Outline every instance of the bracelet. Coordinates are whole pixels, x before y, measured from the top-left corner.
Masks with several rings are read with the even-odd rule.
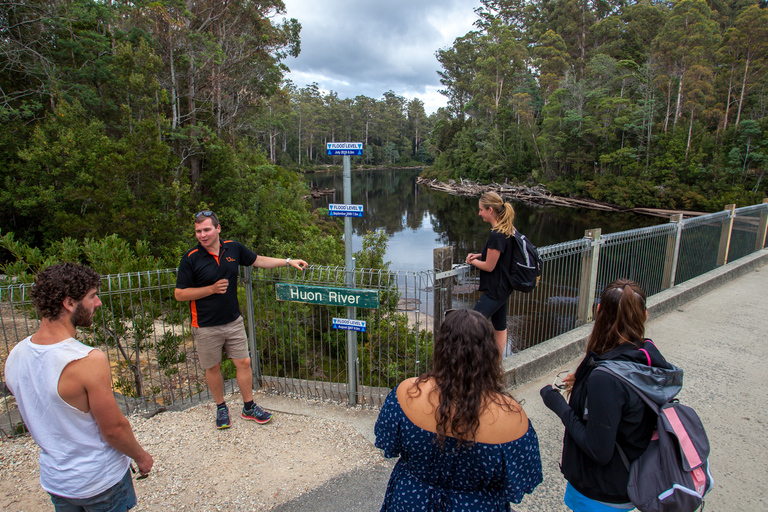
[[[290,265],[291,258],[286,258],[286,267]]]

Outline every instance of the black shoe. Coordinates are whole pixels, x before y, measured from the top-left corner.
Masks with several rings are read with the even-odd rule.
[[[230,427],[231,423],[229,414],[228,407],[224,406],[225,407],[217,408],[216,427],[219,429],[225,429]]]

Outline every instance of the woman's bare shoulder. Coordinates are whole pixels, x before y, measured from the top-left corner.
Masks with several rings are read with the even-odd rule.
[[[488,406],[481,416],[481,425],[477,435],[477,441],[490,444],[501,444],[511,442],[525,435],[528,430],[528,418],[521,405],[511,397],[504,395],[496,395],[494,399],[490,400]]]
[[[434,390],[434,383],[432,380],[420,381],[416,378],[404,380],[398,387],[396,394],[401,408],[410,421],[420,428],[434,432],[436,431],[436,423],[435,414],[436,406]]]

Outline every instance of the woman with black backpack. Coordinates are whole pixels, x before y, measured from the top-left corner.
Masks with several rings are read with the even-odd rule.
[[[510,268],[513,256],[515,228],[513,224],[515,213],[511,204],[506,202],[495,192],[489,192],[482,195],[479,201],[479,214],[483,221],[491,224],[491,233],[481,253],[471,253],[467,255],[465,262],[478,268],[480,276],[479,290],[484,292],[473,309],[490,319],[494,329],[494,338],[502,356],[507,343],[507,306],[509,297],[513,291],[508,277],[504,270]]]
[[[604,361],[620,361],[642,375],[642,391],[662,402],[678,393],[681,383],[681,371],[666,361],[651,340],[644,338],[647,315],[645,293],[634,281],[620,279],[609,284],[602,293],[597,307],[594,326],[587,345],[587,354],[575,372],[564,379],[565,387],[570,394],[568,403],[557,389],[549,385],[542,388],[541,395],[546,406],[558,415],[565,426],[561,470],[567,482],[564,502],[574,512],[611,512],[634,509],[627,492],[629,473],[621,453],[631,462],[641,456],[650,443],[656,424],[656,415],[626,382],[603,371],[593,371]]]

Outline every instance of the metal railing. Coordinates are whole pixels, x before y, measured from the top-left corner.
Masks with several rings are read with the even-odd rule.
[[[345,288],[347,271],[341,267],[312,267],[306,271],[243,269],[238,292],[247,328],[256,380],[262,387],[281,393],[378,405],[401,380],[420,374],[431,366],[433,335],[447,307],[472,307],[479,297],[478,280],[474,267],[458,266],[421,272],[354,269],[354,288],[378,291],[379,307],[375,309],[356,308],[356,319],[366,321],[366,331],[354,334],[333,328],[333,318],[344,318],[348,308],[277,300],[276,285],[282,283]],[[508,353],[521,351],[592,320],[594,303],[605,285],[620,276],[636,280],[650,296],[764,247],[768,222],[768,200],[762,204],[686,219],[675,215],[668,224],[603,235],[599,229],[588,230],[582,239],[539,248],[545,267],[539,286],[530,294],[514,293],[509,302],[508,318],[509,334]],[[104,305],[98,309],[91,328],[80,330],[79,340],[104,350],[112,364],[114,389],[125,412],[137,410],[152,412],[184,407],[210,399],[203,371],[199,366],[191,330],[188,304],[174,300],[176,269],[103,276],[100,294]],[[29,299],[29,284],[0,286],[0,384],[4,382],[4,361],[14,344],[37,331],[39,321]],[[19,432],[21,421],[12,396],[0,385],[0,436]],[[225,361],[222,366],[228,392],[236,390],[233,365]]]

